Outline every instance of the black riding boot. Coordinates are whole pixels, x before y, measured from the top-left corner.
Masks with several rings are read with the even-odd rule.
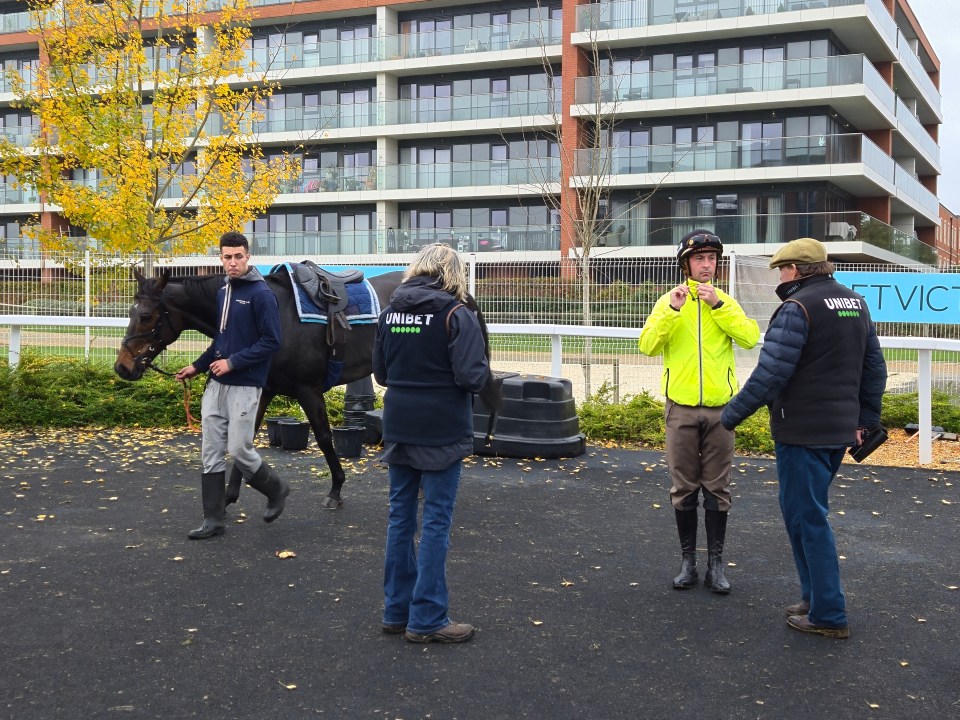
[[[241,471],[235,465],[232,469],[228,484],[227,485],[225,499],[225,506],[236,503],[239,499],[243,477]]]
[[[688,589],[696,585],[698,578],[698,573],[696,567],[696,542],[698,519],[697,509],[687,510],[674,509],[682,553],[682,561],[680,574],[673,579],[673,588],[678,589]]]
[[[202,502],[204,518],[202,526],[189,532],[187,536],[191,539],[204,539],[223,534],[225,530],[225,508],[224,504],[225,490],[225,472],[202,473]]]
[[[705,524],[708,547],[708,567],[705,579],[705,586],[715,593],[726,594],[730,592],[731,586],[725,577],[723,569],[722,556],[724,546],[727,520],[727,512],[706,509],[705,514]]]
[[[260,467],[253,476],[246,483],[266,496],[268,501],[263,517],[264,521],[269,523],[277,519],[284,510],[285,500],[289,492],[289,486],[266,462],[262,462]]]

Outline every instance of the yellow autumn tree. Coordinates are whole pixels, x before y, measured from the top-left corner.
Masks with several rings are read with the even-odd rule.
[[[266,158],[252,130],[273,87],[246,58],[250,18],[247,0],[162,0],[28,0],[40,49],[41,65],[33,77],[9,76],[17,105],[33,112],[39,119],[41,131],[27,148],[0,138],[0,169],[20,183],[36,187],[48,208],[88,235],[100,249],[119,252],[206,252],[224,231],[238,229],[268,208],[285,181],[299,176],[299,164],[291,154]],[[39,224],[33,229],[47,250],[75,248],[76,239]]]

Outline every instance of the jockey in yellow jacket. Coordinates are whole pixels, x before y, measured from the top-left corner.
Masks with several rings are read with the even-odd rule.
[[[674,506],[682,554],[681,573],[672,581],[676,589],[686,589],[697,584],[696,549],[698,495],[702,490],[708,548],[708,566],[705,583],[713,592],[727,594],[731,588],[723,572],[722,557],[731,498],[729,488],[735,437],[720,424],[721,410],[738,391],[733,342],[745,349],[753,348],[759,339],[759,328],[732,297],[713,286],[723,246],[719,238],[708,230],[696,230],[684,236],[677,250],[678,263],[686,279],[660,298],[643,326],[638,347],[647,356],[663,355],[662,392],[665,398],[666,458],[672,481],[671,501]]]

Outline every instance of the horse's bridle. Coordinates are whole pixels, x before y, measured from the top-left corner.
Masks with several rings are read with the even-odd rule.
[[[162,374],[170,376],[174,374],[152,365],[154,359],[173,341],[165,341],[161,335],[164,318],[167,318],[167,325],[171,325],[168,311],[162,297],[158,301],[157,320],[152,329],[126,336],[121,340],[121,347],[126,350],[133,358],[133,366],[141,366],[145,369],[151,369]],[[145,339],[150,338],[150,343],[145,351],[135,356],[128,344],[133,341]]]

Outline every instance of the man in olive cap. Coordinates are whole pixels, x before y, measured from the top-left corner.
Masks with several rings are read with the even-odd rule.
[[[783,302],[772,315],[757,365],[739,393],[724,407],[720,423],[731,430],[765,404],[770,409],[770,426],[775,445],[780,504],[799,577],[801,593],[800,602],[785,608],[788,626],[798,630],[839,639],[850,637],[834,536],[827,517],[829,489],[847,448],[860,443],[864,430],[878,426],[887,370],[875,329],[863,297],[835,281],[825,246],[815,239],[803,238],[786,243],[772,258],[769,266],[780,271],[780,283],[775,291]]]

